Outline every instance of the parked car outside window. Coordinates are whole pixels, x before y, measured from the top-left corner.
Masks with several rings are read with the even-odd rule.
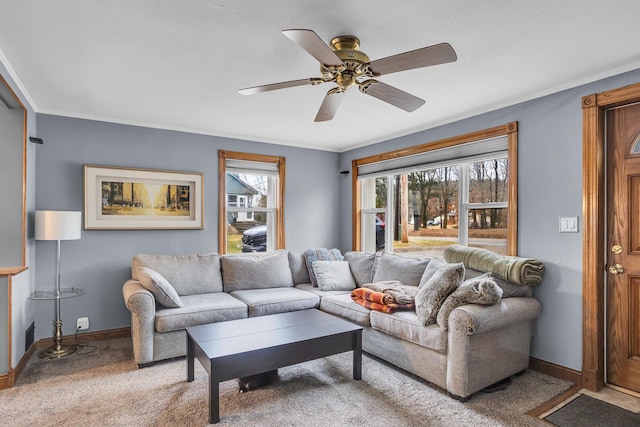
[[[242,241],[242,253],[259,252],[265,252],[267,244],[267,229],[266,225],[260,225],[246,230],[243,234]],[[385,223],[380,218],[376,217],[376,245],[377,249],[384,249],[385,243]]]
[[[439,216],[427,221],[427,225],[429,226],[430,225],[432,226],[437,225],[441,225],[441,217]]]
[[[267,225],[260,225],[255,227],[248,229],[243,233],[242,242],[242,253],[253,252],[265,252],[267,244]]]
[[[379,250],[383,250],[385,247],[385,224],[377,215],[375,219],[376,225],[376,249]]]

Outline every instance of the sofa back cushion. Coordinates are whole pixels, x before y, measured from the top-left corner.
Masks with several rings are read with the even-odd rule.
[[[358,287],[360,287],[364,284],[372,282],[373,272],[373,267],[375,259],[375,255],[370,253],[354,251],[349,251],[344,254],[344,260],[348,262],[353,276]]]
[[[299,252],[289,251],[288,253],[289,265],[291,272],[294,285],[304,284],[311,283],[308,270],[306,263],[304,254]]]
[[[191,295],[204,293],[219,292],[223,291],[222,278],[220,270],[220,254],[215,253],[203,255],[154,255],[142,254],[134,255],[132,259],[132,278],[136,280],[144,280],[140,267],[146,267],[156,271],[166,279],[173,287],[178,295]]]
[[[422,276],[426,268],[429,263],[430,259],[423,259],[409,258],[388,253],[376,254],[373,270],[373,275],[372,282],[378,282],[392,280],[397,280],[408,286],[418,286]]]
[[[236,255],[222,256],[222,273],[224,285],[224,291],[229,292],[237,290],[273,288],[284,287],[293,287],[292,273],[289,266],[289,258],[286,250],[281,249],[269,254],[261,255],[240,256]]]

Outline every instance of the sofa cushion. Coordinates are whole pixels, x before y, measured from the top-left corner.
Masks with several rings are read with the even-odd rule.
[[[291,287],[282,287],[280,288],[256,289],[238,290],[232,291],[231,295],[244,303],[248,306],[248,313],[249,317],[254,317],[272,314],[294,311],[317,308],[321,299],[317,295],[298,289]]]
[[[424,259],[410,258],[388,253],[376,254],[373,270],[372,282],[379,282],[391,280],[400,280],[404,285],[413,286],[418,286],[425,269],[429,263],[430,259]]]
[[[263,255],[237,256],[222,256],[222,273],[225,292],[248,289],[259,289],[285,287],[293,287],[293,281],[291,271],[289,267],[289,258],[286,250],[278,250],[272,253]]]
[[[195,295],[182,296],[183,307],[177,308],[160,308],[156,311],[155,318],[155,327],[157,332],[166,332],[184,329],[189,326],[246,318],[248,315],[247,305],[227,294],[222,292],[215,292]]]
[[[434,324],[426,326],[422,325],[414,311],[400,311],[393,313],[385,313],[372,310],[370,318],[372,328],[380,331],[433,350],[442,353],[446,353],[448,336],[447,331]]]
[[[490,276],[481,275],[475,278],[471,279],[465,281],[447,297],[437,314],[437,323],[441,328],[448,329],[448,324],[449,316],[452,310],[463,305],[470,304],[492,305],[497,303],[502,298],[502,290]]]
[[[437,271],[419,290],[415,298],[417,318],[422,325],[429,325],[435,323],[438,311],[446,298],[462,283],[465,269],[462,263],[448,264]]]
[[[310,283],[310,279],[305,259],[304,254],[299,252],[290,251],[288,252],[289,266],[292,274],[293,284],[296,285],[306,283]]]
[[[318,286],[312,264],[315,261],[323,260],[326,261],[342,261],[343,257],[339,249],[329,249],[321,248],[319,249],[310,249],[306,250],[304,254],[307,267],[310,279],[310,283],[314,286]]]
[[[312,264],[319,288],[324,291],[342,290],[347,291],[352,290],[356,288],[356,283],[351,273],[348,261],[314,261]]]
[[[174,288],[164,277],[154,270],[146,267],[140,267],[139,271],[140,277],[139,281],[143,287],[150,291],[154,296],[156,301],[162,305],[171,308],[182,307],[183,303]]]
[[[355,251],[349,251],[344,254],[344,260],[348,262],[353,276],[358,287],[360,287],[366,283],[371,283],[373,275],[373,267],[376,255],[368,253]]]
[[[326,296],[322,297],[320,304],[320,309],[328,313],[336,315],[364,327],[370,327],[370,316],[371,310],[364,307],[352,300],[350,291],[349,293],[338,295]]]
[[[315,287],[310,283],[302,283],[304,284],[295,285],[295,288],[306,291],[306,292],[310,292],[322,298],[322,297],[334,295],[343,295],[345,294],[350,295],[352,291],[344,291],[336,290],[324,291],[319,287]]]
[[[141,254],[132,256],[132,279],[140,280],[140,267],[148,267],[161,274],[174,288],[179,296],[223,291],[222,278],[220,271],[220,254],[213,253],[204,255],[155,255]]]
[[[485,273],[481,271],[469,268],[465,268],[465,281],[469,279],[481,276],[492,278],[502,290],[502,298],[517,297],[527,296],[528,297],[532,296],[532,287],[529,285],[510,282],[492,273]]]

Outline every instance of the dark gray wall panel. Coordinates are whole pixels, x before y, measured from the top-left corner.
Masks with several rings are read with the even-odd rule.
[[[27,143],[26,199],[27,219],[27,236],[25,256],[25,265],[30,269],[12,278],[12,348],[11,367],[15,367],[24,353],[24,332],[33,319],[32,305],[28,297],[32,289],[35,263],[35,253],[30,218],[33,211],[35,200],[35,151],[32,144]],[[21,216],[23,179],[22,175],[23,159],[23,134],[21,117],[20,122],[20,138],[7,147],[0,143],[2,154],[10,164],[1,168],[2,186],[10,186],[11,198],[7,197],[4,202],[12,205],[4,208],[0,218],[0,242],[4,246],[6,242],[16,242],[11,244],[11,261],[1,265],[14,267],[22,265],[22,218],[17,219],[16,215]],[[0,61],[0,73],[27,111],[27,121],[26,125],[27,135],[36,136],[35,114],[24,95],[13,80],[4,64]],[[0,374],[7,372],[9,368],[7,354],[9,336],[7,322],[0,322],[0,353],[4,358],[0,360]],[[0,317],[6,320],[8,307],[6,281],[0,292]],[[2,195],[9,196],[4,191]]]
[[[0,167],[2,179],[0,179],[0,194],[2,194],[2,202],[0,206],[0,236],[2,236],[2,243],[0,247],[0,266],[5,267],[23,266],[22,249],[23,237],[22,233],[23,199],[23,188],[22,183],[23,171],[24,135],[24,112],[20,109],[10,109],[0,106],[0,153]]]

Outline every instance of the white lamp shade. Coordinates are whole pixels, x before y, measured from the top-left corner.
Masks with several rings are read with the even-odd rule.
[[[35,211],[35,240],[76,240],[81,238],[81,212],[71,211]]]

